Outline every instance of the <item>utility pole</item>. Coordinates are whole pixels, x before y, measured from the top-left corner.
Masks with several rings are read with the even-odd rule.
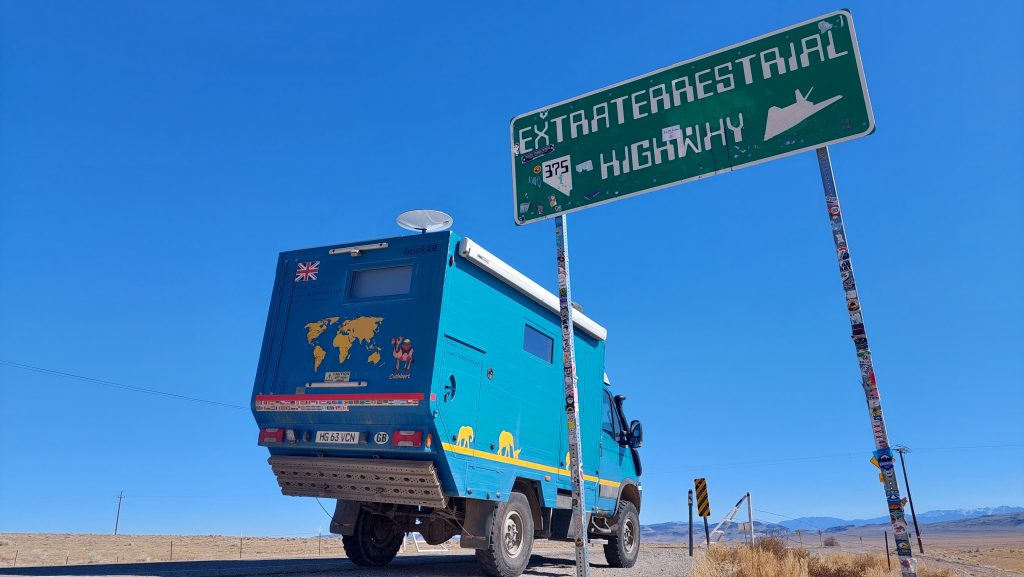
[[[121,490],[118,497],[118,503],[116,517],[115,522],[114,535],[118,535],[119,517],[122,502],[124,498],[123,490]]]
[[[907,490],[907,496],[911,511],[916,535],[919,546],[920,553],[924,553],[920,531],[913,502],[904,460],[904,454],[912,452],[909,448],[901,444],[893,448],[900,454],[900,461],[905,483]]]

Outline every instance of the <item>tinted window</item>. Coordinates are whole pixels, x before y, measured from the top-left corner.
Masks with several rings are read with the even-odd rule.
[[[538,357],[547,362],[552,362],[553,340],[552,338],[528,325],[524,325],[524,350]]]
[[[410,292],[413,265],[373,269],[355,270],[352,275],[352,281],[349,294],[350,298],[368,298],[406,294]]]

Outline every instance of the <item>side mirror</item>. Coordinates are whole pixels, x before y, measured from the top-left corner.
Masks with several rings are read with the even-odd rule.
[[[643,428],[641,422],[638,420],[633,420],[630,425],[629,430],[629,446],[634,449],[642,446],[643,442]]]

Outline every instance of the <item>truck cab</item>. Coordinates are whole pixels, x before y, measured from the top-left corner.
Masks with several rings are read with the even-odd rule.
[[[269,450],[269,463],[284,495],[337,499],[331,530],[342,535],[347,556],[357,564],[380,567],[394,558],[407,532],[420,532],[427,543],[438,544],[457,536],[461,547],[475,549],[483,569],[490,575],[515,576],[526,567],[534,538],[573,540],[577,537],[569,521],[572,504],[562,378],[563,369],[557,298],[472,240],[449,231],[285,252],[280,257],[251,403],[261,444]],[[613,390],[603,368],[607,330],[581,312],[574,315],[585,496],[589,536],[606,540],[605,553],[612,566],[632,566],[638,556],[642,427],[624,416],[624,397]]]

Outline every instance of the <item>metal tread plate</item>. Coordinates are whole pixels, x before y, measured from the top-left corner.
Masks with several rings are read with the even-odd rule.
[[[283,494],[293,496],[311,496],[349,500],[435,507],[444,507],[446,502],[433,462],[324,457],[271,456],[268,460],[281,488]]]

